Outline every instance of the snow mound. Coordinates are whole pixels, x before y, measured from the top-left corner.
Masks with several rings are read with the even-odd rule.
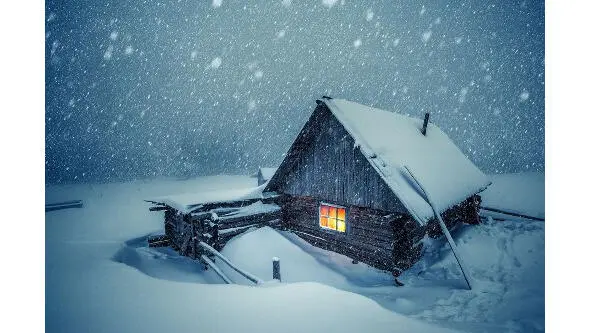
[[[180,181],[160,180],[105,184],[77,184],[46,187],[46,201],[53,202],[80,199],[86,203],[82,209],[61,210],[46,213],[46,330],[64,332],[174,332],[194,330],[209,332],[276,332],[278,327],[287,332],[325,332],[330,329],[345,332],[387,332],[404,331],[436,332],[451,329],[473,332],[540,332],[544,330],[544,290],[545,223],[506,221],[463,227],[451,232],[475,281],[475,290],[467,290],[451,251],[442,239],[432,242],[420,262],[400,277],[405,287],[394,287],[391,275],[363,264],[353,264],[350,258],[311,246],[292,233],[268,228],[255,229],[231,240],[221,252],[239,266],[268,281],[272,278],[272,257],[281,257],[282,283],[267,282],[256,288],[242,277],[232,276],[240,285],[225,285],[215,273],[167,248],[147,248],[146,237],[150,234],[162,234],[163,212],[150,212],[143,198],[165,193],[218,190],[252,187],[257,180],[246,176],[216,176]],[[543,179],[543,176],[521,174],[513,176],[515,185],[521,183],[523,196],[528,197],[539,190],[521,177]],[[233,272],[217,260],[218,265],[229,275]]]
[[[281,275],[283,283],[302,282],[316,282],[347,289],[354,286],[393,285],[393,279],[390,273],[381,271],[361,263],[352,265],[352,259],[340,254],[315,248],[290,232],[279,232],[269,227],[263,227],[241,235],[233,239],[223,248],[222,253],[233,262],[239,263],[240,267],[265,280],[272,280],[272,257],[281,257]],[[246,280],[236,273],[226,269],[225,263],[220,265],[233,281],[241,282]]]

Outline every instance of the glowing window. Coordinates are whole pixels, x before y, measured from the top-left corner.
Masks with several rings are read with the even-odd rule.
[[[319,225],[324,228],[341,232],[346,232],[346,215],[345,208],[322,203],[319,208]]]

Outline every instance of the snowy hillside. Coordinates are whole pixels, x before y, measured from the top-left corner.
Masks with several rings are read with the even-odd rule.
[[[244,188],[256,185],[256,179],[243,176],[214,176],[181,181],[173,180],[138,181],[125,183],[47,186],[46,202],[80,199],[84,201],[84,208],[46,212],[46,328],[48,332],[178,332],[182,330],[205,332],[272,332],[363,332],[444,332],[450,330],[474,332],[527,332],[544,330],[544,223],[518,221],[488,222],[478,226],[465,226],[452,232],[477,284],[473,291],[466,290],[459,270],[448,247],[434,240],[423,259],[401,277],[405,287],[394,287],[391,275],[360,263],[355,265],[347,257],[311,246],[289,232],[279,232],[267,227],[246,233],[230,241],[222,252],[235,263],[265,280],[271,280],[271,257],[281,258],[282,283],[269,282],[257,288],[222,264],[218,265],[239,285],[226,285],[210,270],[204,272],[200,265],[166,248],[147,248],[146,235],[162,232],[163,212],[150,212],[143,198],[177,193]],[[516,202],[531,197],[523,182],[515,181],[500,182],[490,188],[497,193],[513,193],[512,208],[519,208]],[[506,205],[489,192],[483,195],[487,204]],[[543,206],[530,207],[543,215]],[[505,175],[521,180],[522,175]],[[515,191],[511,186],[519,186],[520,192]]]

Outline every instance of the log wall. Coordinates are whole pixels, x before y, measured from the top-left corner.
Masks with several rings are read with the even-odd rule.
[[[233,237],[247,230],[250,226],[279,225],[293,232],[306,241],[315,246],[345,255],[353,259],[377,268],[392,272],[396,276],[416,263],[421,258],[425,234],[433,238],[442,237],[442,232],[436,220],[432,219],[424,226],[420,226],[409,214],[395,213],[364,207],[347,205],[346,203],[323,200],[309,196],[296,196],[285,194],[276,201],[281,207],[280,211],[269,213],[238,217],[226,216],[218,217],[210,213],[182,214],[168,206],[165,212],[165,235],[168,240],[168,245],[183,255],[198,259],[201,254],[197,245],[201,240],[219,250]],[[452,229],[462,223],[476,224],[480,222],[478,214],[481,198],[476,195],[442,213],[442,217],[448,228]],[[324,229],[319,226],[319,206],[321,202],[343,206],[346,210],[346,233]]]
[[[409,268],[421,258],[423,246],[423,240],[426,234],[435,238],[443,235],[437,222],[430,221],[424,226],[420,226],[409,214],[394,213],[358,206],[350,206],[337,202],[331,202],[308,196],[300,196],[284,195],[281,201],[283,226],[311,244],[318,247],[345,255],[353,259],[377,268],[390,271],[397,276],[403,271]],[[338,205],[346,207],[346,225],[347,231],[343,233],[325,229],[320,227],[318,210],[321,202]],[[458,205],[451,208],[442,215],[447,227],[452,229],[463,221],[467,223],[478,223],[477,205],[479,199],[475,196]]]
[[[284,195],[282,202],[282,220],[285,227],[313,245],[332,251],[343,254],[353,259],[377,268],[393,272],[399,272],[411,266],[420,256],[422,246],[421,239],[426,231],[407,215],[382,211],[358,206],[347,206],[337,202],[321,201],[346,207],[346,233],[324,229],[319,226],[319,218],[318,211],[321,200],[313,197]]]

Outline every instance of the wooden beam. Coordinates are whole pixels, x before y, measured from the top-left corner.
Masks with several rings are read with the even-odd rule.
[[[71,200],[73,201],[69,201],[54,203],[46,204],[45,207],[45,212],[64,209],[73,208],[82,208],[83,204],[82,200]]]
[[[217,265],[210,259],[205,255],[201,255],[201,259],[219,275],[227,284],[231,284],[233,283],[231,279],[225,275]]]
[[[235,265],[228,259],[219,252],[209,245],[203,242],[200,242],[199,245],[204,249],[217,257],[225,263],[231,268],[249,280],[257,284],[261,284],[265,281],[241,269]]]
[[[511,212],[498,209],[489,207],[486,207],[482,206],[481,209],[482,210],[494,212],[512,216],[528,219],[539,221],[545,221],[544,219],[537,217],[535,217],[519,213]]]

